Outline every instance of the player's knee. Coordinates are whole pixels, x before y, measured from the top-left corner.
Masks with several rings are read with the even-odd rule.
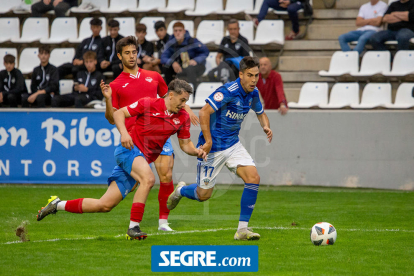
[[[172,172],[170,169],[166,174],[160,175],[160,182],[164,183],[168,183],[172,181]]]
[[[144,185],[146,188],[150,189],[154,186],[155,182],[155,177],[151,176],[149,177],[143,181],[142,182],[140,185]]]
[[[259,184],[260,182],[260,176],[257,174],[253,174],[255,175],[251,175],[247,177],[246,182],[247,183]]]
[[[198,198],[200,202],[207,201],[209,198],[210,200],[211,195],[202,195],[200,196],[199,194]]]

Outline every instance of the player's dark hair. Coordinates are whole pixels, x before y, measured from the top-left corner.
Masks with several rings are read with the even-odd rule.
[[[116,45],[116,49],[117,53],[121,54],[122,56],[122,51],[123,47],[127,46],[132,45],[136,47],[136,49],[138,49],[138,45],[137,38],[134,36],[128,36],[119,40]]]
[[[14,56],[10,54],[6,54],[4,57],[4,63],[6,63],[10,64],[15,63],[15,58]]]
[[[98,18],[94,18],[90,20],[90,25],[93,26],[102,26],[102,20]]]
[[[119,27],[120,25],[118,21],[113,19],[108,22],[108,27],[112,28]]]
[[[83,56],[83,60],[95,60],[97,59],[97,55],[96,52],[92,51],[88,51],[86,52],[85,52]]]
[[[255,67],[259,67],[259,59],[257,57],[253,57],[247,56],[248,57],[244,57],[240,62],[240,71],[243,72],[248,69],[254,68]]]
[[[155,30],[157,31],[161,28],[165,28],[166,30],[166,27],[165,22],[161,21],[157,21],[154,25]]]
[[[51,50],[50,52],[50,46],[46,45],[43,45],[39,46],[39,53],[41,54],[43,53],[50,54]]]
[[[186,81],[178,79],[174,79],[176,80],[171,81],[169,85],[168,86],[168,90],[169,92],[172,91],[179,95],[180,95],[184,92],[188,92],[191,95],[193,93],[193,89],[191,85],[189,85]]]
[[[144,32],[148,31],[147,30],[147,28],[145,24],[140,23],[136,25],[136,29],[135,27],[137,33]]]

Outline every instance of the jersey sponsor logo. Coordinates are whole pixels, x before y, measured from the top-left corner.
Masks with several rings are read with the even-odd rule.
[[[153,113],[153,117],[154,116],[160,115],[160,113]]]
[[[247,114],[248,113],[244,114],[242,114],[244,113],[240,114],[233,112],[229,110],[228,110],[226,114],[226,117],[228,117],[232,119],[238,119],[236,120],[244,119],[244,118]]]
[[[222,101],[224,98],[223,94],[221,92],[217,92],[216,94],[215,92],[214,99],[217,103],[218,102]]]
[[[241,102],[239,100],[236,104],[237,106],[241,106]]]
[[[180,124],[180,122],[179,118],[174,118],[173,121],[176,125]]]
[[[150,77],[146,77],[145,80],[150,83],[151,83],[153,79]]]
[[[91,85],[95,86],[94,85],[98,82],[97,81],[96,79],[92,79],[91,81]]]
[[[127,83],[123,86],[121,87],[125,88],[129,83]]]
[[[130,108],[134,108],[137,107],[138,103],[138,101],[134,103],[129,106]]]

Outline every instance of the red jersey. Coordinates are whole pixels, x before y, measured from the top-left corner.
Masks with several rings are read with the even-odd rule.
[[[164,145],[170,136],[176,133],[179,139],[190,139],[190,118],[188,113],[182,109],[177,114],[171,113],[167,110],[164,99],[143,98],[127,107],[129,114],[136,117],[135,125],[129,133],[134,143],[141,151],[145,156],[148,163],[155,161],[162,151]]]
[[[263,79],[262,75],[260,73],[258,82],[256,85],[264,101],[264,109],[278,109],[283,102],[287,107],[287,102],[285,96],[283,86],[283,82],[280,74],[273,70],[272,69],[267,79]]]
[[[147,70],[139,69],[136,76],[125,72],[123,72],[113,81],[110,84],[112,91],[112,104],[115,109],[119,109],[132,104],[145,97],[157,98],[157,93],[160,97],[164,97],[168,91],[168,88],[165,82],[159,73]],[[135,118],[127,118],[125,123],[127,129],[129,132],[134,124]]]

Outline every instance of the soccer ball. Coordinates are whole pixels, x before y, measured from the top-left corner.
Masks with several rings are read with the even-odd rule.
[[[335,228],[332,224],[325,222],[319,222],[313,226],[310,232],[310,238],[313,244],[317,246],[322,245],[332,245],[335,243],[337,236],[337,232]]]

